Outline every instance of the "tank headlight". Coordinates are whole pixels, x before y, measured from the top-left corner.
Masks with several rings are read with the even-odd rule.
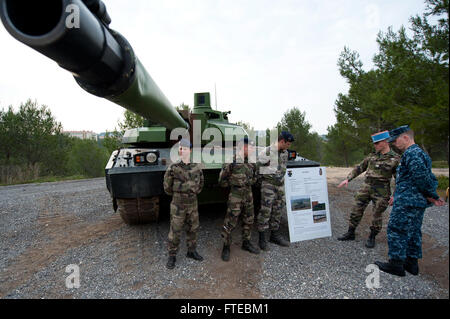
[[[158,158],[156,154],[154,153],[148,153],[146,156],[146,158],[147,162],[151,163],[155,163],[156,162]]]

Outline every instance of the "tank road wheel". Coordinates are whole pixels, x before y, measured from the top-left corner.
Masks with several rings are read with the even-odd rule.
[[[159,197],[152,197],[150,198],[122,199],[117,199],[118,210],[122,218],[125,223],[130,225],[143,224],[157,221],[159,216]]]

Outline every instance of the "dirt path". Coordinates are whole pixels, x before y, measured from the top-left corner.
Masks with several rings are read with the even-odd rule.
[[[200,263],[186,258],[185,236],[183,235],[175,271],[168,271],[165,267],[167,252],[168,216],[162,216],[160,223],[132,227],[125,225],[118,214],[114,214],[103,179],[0,187],[0,298],[234,298],[277,297],[283,291],[283,298],[334,298],[343,294],[366,298],[372,298],[372,294],[363,287],[365,273],[356,260],[346,265],[356,246],[359,253],[365,253],[359,242],[344,246],[334,238],[344,229],[356,190],[361,184],[363,178],[358,178],[345,189],[337,189],[337,185],[350,170],[341,168],[327,168],[330,203],[332,214],[333,238],[298,243],[282,251],[271,244],[271,251],[258,255],[253,255],[240,249],[241,240],[240,227],[234,231],[230,262],[223,262],[220,257],[222,246],[220,234],[225,211],[223,206],[207,206],[200,209],[199,251],[206,259]],[[393,282],[398,286],[395,297],[448,298],[448,205],[445,211],[429,211],[424,221],[423,245],[424,257],[420,264],[422,275],[405,282]],[[80,289],[69,289],[65,286],[66,266],[75,264],[80,267],[81,285]],[[377,239],[377,249],[369,253],[378,258],[387,254],[386,234],[384,229]],[[358,230],[359,240],[368,235],[371,215],[369,207]],[[391,291],[386,288],[386,295],[381,291],[377,297],[390,297]],[[328,287],[324,289],[320,278],[328,278]],[[258,242],[256,229],[253,233],[253,243]],[[287,236],[287,225],[283,223],[283,230]],[[435,290],[435,284],[442,288],[443,292]],[[294,265],[299,269],[290,274]],[[345,264],[345,271],[337,271]],[[387,213],[383,224],[387,225]],[[343,288],[342,281],[349,285]]]

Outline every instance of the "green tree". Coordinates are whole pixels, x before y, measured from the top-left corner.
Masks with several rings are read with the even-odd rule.
[[[370,134],[408,123],[416,131],[416,141],[431,154],[442,154],[444,150],[448,162],[448,150],[449,136],[448,132],[449,82],[448,53],[448,32],[449,28],[448,17],[448,0],[426,0],[427,8],[423,17],[416,16],[410,19],[413,36],[409,37],[403,26],[396,33],[390,27],[385,33],[379,32],[377,39],[379,49],[374,58],[375,69],[364,71],[358,53],[345,47],[338,60],[339,71],[351,86],[347,94],[339,94],[335,104],[337,123],[346,122],[336,127],[337,131],[344,127],[350,134],[361,137],[355,143],[366,151],[370,151]],[[434,26],[428,22],[428,17],[443,15]]]
[[[348,167],[351,166],[362,159],[364,155],[363,149],[359,148],[357,137],[352,133],[352,129],[346,128],[341,122],[327,128],[328,133],[326,137],[326,141],[324,143],[324,156],[323,161],[325,165],[342,166]]]
[[[39,175],[63,175],[67,169],[68,150],[70,147],[70,138],[61,133],[62,125],[56,121],[51,112],[45,105],[39,106],[36,101],[27,100],[27,102],[21,104],[17,112],[15,113],[11,105],[7,111],[0,111],[0,146],[2,150],[0,154],[0,162],[6,165],[19,165],[25,170],[31,167],[35,170],[39,168]]]
[[[116,150],[122,147],[122,137],[123,135],[115,129],[114,131],[110,132],[107,131],[101,143],[101,145],[107,149],[109,153],[111,153]]]
[[[15,161],[23,163],[35,164],[39,162],[45,163],[47,161],[52,160],[52,156],[48,155],[58,156],[57,148],[65,143],[61,132],[62,128],[61,124],[56,121],[48,107],[44,105],[40,106],[36,101],[27,100],[27,102],[21,104],[17,113],[14,113],[13,108],[10,106],[7,111],[0,112],[0,143],[3,150],[5,163],[10,163],[13,157]]]
[[[190,106],[184,103],[182,103],[178,106],[176,106],[176,109],[179,111],[187,111],[191,112],[191,110]]]
[[[126,130],[133,128],[143,127],[144,125],[145,118],[129,110],[125,110],[124,113],[124,117],[123,121],[118,121],[119,131],[120,129],[122,136]]]
[[[19,137],[15,129],[18,124],[18,119],[11,106],[6,110],[8,111],[0,110],[0,148],[2,151],[0,154],[1,158],[0,159],[4,164],[10,164],[11,158],[18,153],[16,151],[20,142]]]
[[[88,177],[99,177],[104,176],[104,169],[108,161],[110,153],[106,148],[98,145],[96,141],[90,140],[73,139],[73,143],[69,155],[69,167],[71,168],[70,175],[82,175]]]
[[[44,160],[48,149],[54,145],[52,135],[61,135],[62,127],[60,123],[56,121],[47,106],[43,105],[39,107],[37,102],[29,100],[26,103],[21,105],[17,114],[17,126],[14,131],[20,142],[18,146],[21,156],[25,157],[28,163],[34,164]]]
[[[280,132],[284,130],[288,131],[293,135],[295,140],[292,144],[291,148],[297,151],[299,155],[308,159],[317,161],[321,161],[323,150],[322,140],[316,132],[311,132],[311,124],[306,119],[306,113],[300,111],[296,106],[285,113],[277,126]]]

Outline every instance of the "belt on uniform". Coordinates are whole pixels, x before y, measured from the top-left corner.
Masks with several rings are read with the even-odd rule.
[[[283,182],[282,181],[275,178],[263,178],[263,181],[276,186],[282,186],[283,184]]]
[[[180,192],[174,192],[173,195],[173,197],[182,198],[192,198],[194,195],[196,198],[196,194],[193,192],[186,192],[188,193]]]
[[[365,182],[366,183],[372,185],[386,185],[390,184],[390,181],[382,180],[374,178],[368,177],[366,177]]]
[[[239,191],[247,190],[251,189],[251,185],[240,186],[236,185],[231,185],[231,189],[235,189]]]

